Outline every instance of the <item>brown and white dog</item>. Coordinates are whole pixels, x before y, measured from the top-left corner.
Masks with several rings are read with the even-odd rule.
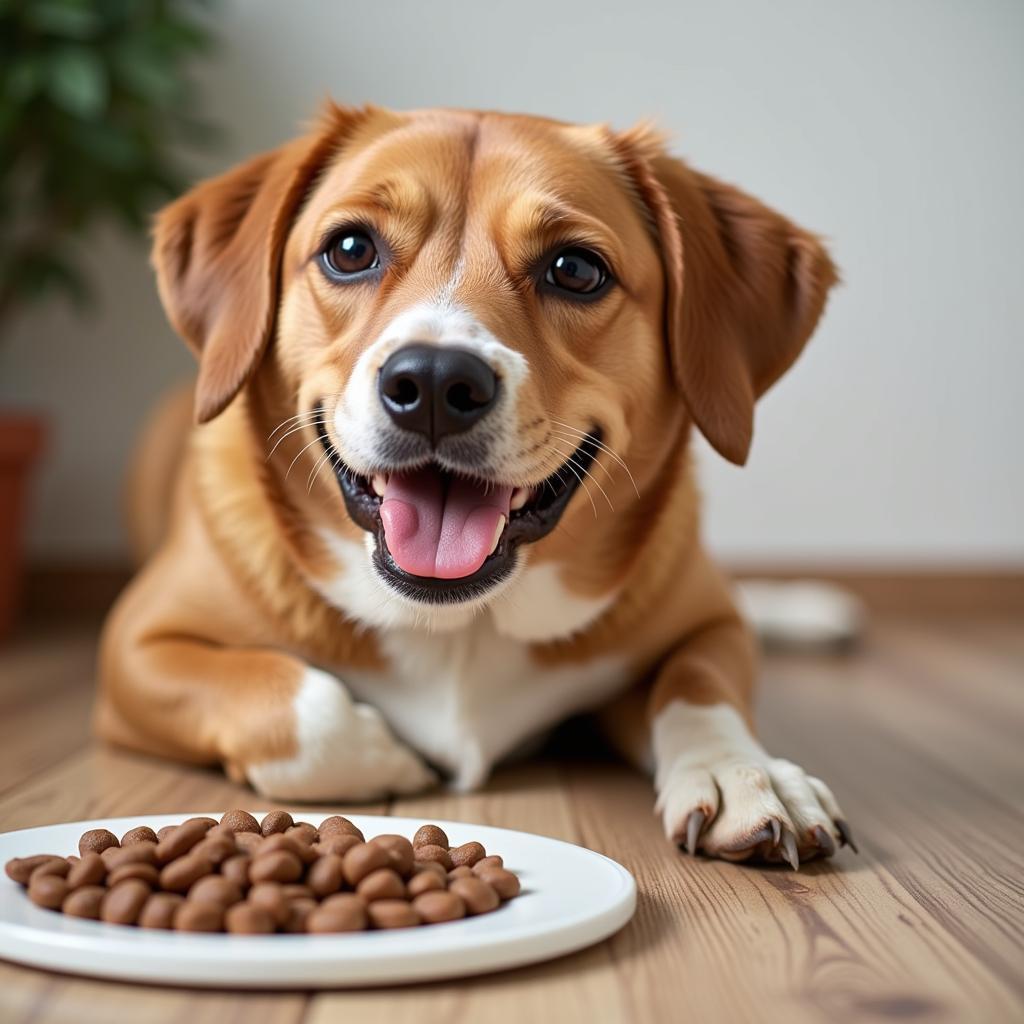
[[[792,363],[813,331],[836,273],[819,240],[746,194],[673,160],[650,130],[568,125],[535,117],[449,110],[407,113],[331,106],[309,134],[200,185],[159,214],[153,256],[168,317],[199,359],[191,432],[176,401],[165,407],[147,433],[135,485],[136,532],[147,563],[114,609],[104,634],[96,728],[110,742],[196,763],[218,763],[271,798],[352,801],[422,790],[442,772],[458,787],[478,787],[495,764],[574,712],[598,710],[614,743],[653,774],[666,834],[689,850],[732,859],[800,860],[833,853],[848,837],[837,803],[824,783],[765,751],[751,728],[754,649],[724,581],[699,545],[697,500],[687,445],[692,422],[729,461],[745,462],[757,399]]]

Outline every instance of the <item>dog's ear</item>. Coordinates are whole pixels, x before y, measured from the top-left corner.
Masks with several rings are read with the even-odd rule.
[[[291,223],[320,171],[338,150],[361,112],[331,106],[313,132],[200,184],[161,211],[156,218],[152,255],[161,299],[171,323],[199,359],[199,372],[195,395],[195,417],[200,424],[217,416],[233,399],[254,370],[273,333],[277,311],[281,257]]]
[[[652,219],[659,240],[666,277],[666,328],[673,374],[694,421],[715,449],[732,463],[744,464],[751,445],[755,402],[794,362],[815,328],[838,273],[819,239],[738,189],[695,171],[665,153],[659,140],[644,128],[614,137],[614,145]]]

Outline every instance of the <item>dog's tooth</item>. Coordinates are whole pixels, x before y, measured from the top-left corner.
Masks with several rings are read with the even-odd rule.
[[[513,492],[510,502],[510,510],[516,510],[521,509],[526,503],[529,497],[530,492],[528,488],[520,487]]]
[[[495,531],[491,548],[488,554],[493,554],[497,547],[506,524],[505,516],[500,515],[496,525]]]
[[[385,493],[387,482],[386,476],[379,474],[372,477],[372,488],[377,495],[383,497]]]

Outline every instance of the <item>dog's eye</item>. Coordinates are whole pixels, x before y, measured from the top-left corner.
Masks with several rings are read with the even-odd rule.
[[[601,258],[594,253],[581,248],[568,248],[557,253],[547,269],[545,281],[563,291],[580,296],[591,295],[601,290],[609,278],[607,267]]]
[[[331,276],[340,277],[361,273],[379,265],[379,255],[374,242],[365,231],[358,229],[344,229],[332,237],[323,252],[322,259],[325,268]]]

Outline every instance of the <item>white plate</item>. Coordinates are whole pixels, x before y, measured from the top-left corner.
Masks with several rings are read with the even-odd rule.
[[[76,919],[32,906],[22,888],[3,874],[0,878],[0,957],[38,967],[113,979],[222,987],[336,987],[431,980],[482,973],[546,960],[592,945],[620,929],[633,915],[636,897],[635,882],[626,868],[599,854],[552,838],[482,825],[440,821],[454,846],[477,839],[491,852],[499,853],[522,880],[522,894],[489,915],[417,929],[328,935],[278,935],[257,937],[161,932]],[[0,861],[41,853],[71,854],[84,830],[103,827],[119,835],[142,822],[156,829],[192,816],[185,814],[110,819],[55,825],[0,834]],[[411,836],[422,819],[351,815],[368,837],[386,832]],[[299,815],[317,824],[325,815]]]

